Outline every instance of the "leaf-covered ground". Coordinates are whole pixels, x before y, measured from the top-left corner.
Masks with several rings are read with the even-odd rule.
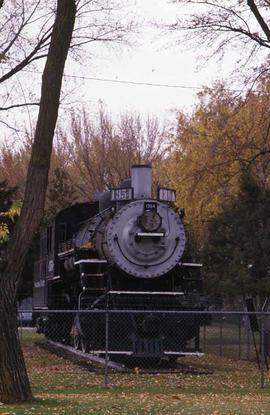
[[[236,361],[212,355],[208,355],[202,358],[185,359],[185,363],[189,363],[196,367],[211,369],[215,372],[209,375],[171,374],[157,374],[153,375],[136,373],[128,374],[110,373],[109,378],[110,388],[104,389],[104,375],[90,372],[64,359],[51,354],[47,351],[39,348],[33,343],[38,338],[30,331],[25,331],[24,338],[24,349],[33,390],[35,397],[35,401],[21,405],[0,405],[0,415],[49,415],[86,415],[90,414],[97,415],[113,414],[118,415],[141,415],[145,414],[168,415],[184,414],[189,415],[220,415],[253,415],[270,413],[270,375],[266,373],[266,389],[260,389],[260,379],[258,370],[255,363]]]

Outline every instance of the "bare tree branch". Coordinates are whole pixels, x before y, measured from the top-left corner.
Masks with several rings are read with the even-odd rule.
[[[16,104],[5,107],[0,107],[0,111],[8,110],[11,109],[20,107],[31,106],[39,106],[40,104],[41,103],[34,102],[32,103],[28,103]]]
[[[49,30],[40,40],[32,51],[17,65],[8,72],[3,75],[0,79],[0,83],[2,83],[13,76],[15,74],[25,68],[28,64],[34,60],[40,59],[46,56],[47,55],[36,56],[36,55],[41,48],[48,44],[47,42],[48,42],[51,36],[51,30]]]
[[[208,57],[218,56],[222,59],[226,50],[234,46],[242,47],[238,62],[238,70],[239,68],[239,61],[249,62],[249,66],[253,65],[258,69],[258,54],[260,51],[264,62],[267,57],[263,55],[263,51],[267,51],[270,47],[270,25],[267,17],[269,13],[269,1],[263,1],[255,3],[255,0],[238,1],[226,0],[222,1],[216,0],[207,1],[201,0],[174,0],[175,3],[184,4],[187,8],[187,12],[177,19],[176,23],[168,26],[170,31],[183,31],[185,40],[191,45],[195,42],[208,48],[206,52]],[[257,49],[254,45],[258,45]]]
[[[270,154],[270,149],[262,151],[259,152],[250,159],[245,161],[247,162],[249,166],[258,158],[264,155]]]
[[[54,1],[43,2],[42,0],[14,0],[7,2],[0,0],[0,7],[4,6],[1,11],[0,32],[0,61],[3,65],[0,75],[0,84],[11,79],[15,75],[19,73],[29,65],[37,61],[46,58],[48,50],[52,29],[52,24],[55,13],[55,8],[50,6],[56,2]],[[126,39],[133,27],[133,23],[125,15],[125,24],[119,16],[124,1],[120,0],[77,0],[76,25],[74,32],[71,46],[71,50],[75,59],[79,58],[84,46],[90,43],[95,42],[104,43],[121,42]],[[13,101],[6,102],[6,106],[3,101],[1,108],[10,108],[8,105],[15,102],[11,92],[8,99]],[[31,98],[26,98],[26,102],[30,102]]]
[[[269,42],[270,42],[270,30],[268,26],[262,16],[253,0],[247,0],[247,3],[251,10],[257,20],[259,24],[266,36]]]
[[[17,133],[18,133],[19,130],[17,128],[13,127],[9,124],[6,122],[2,120],[0,120],[0,124],[1,123],[10,129]]]
[[[22,5],[21,16],[22,20],[21,24],[15,33],[14,37],[13,38],[6,47],[6,48],[1,51],[2,55],[6,55],[11,48],[19,37],[24,28],[27,26],[32,17],[35,13],[40,2],[39,0],[35,5],[32,11],[29,15],[28,18],[25,19],[25,15],[24,4],[23,2]]]

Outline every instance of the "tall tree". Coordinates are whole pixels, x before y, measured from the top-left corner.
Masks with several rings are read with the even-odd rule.
[[[42,216],[46,191],[54,131],[57,118],[64,66],[70,45],[74,26],[76,11],[76,0],[58,0],[55,23],[54,23],[50,45],[42,80],[41,96],[39,113],[28,171],[24,199],[21,213],[8,244],[6,251],[6,259],[0,269],[0,312],[0,402],[24,401],[33,398],[26,370],[18,334],[16,316],[16,291],[27,252]]]
[[[205,241],[203,251],[206,279],[209,291],[220,294],[233,296],[240,295],[259,295],[263,301],[270,293],[269,283],[270,267],[269,251],[270,247],[270,223],[269,219],[270,199],[270,190],[261,187],[247,169],[242,175],[239,194],[232,200],[224,204],[221,212],[209,222],[206,231],[207,237]]]
[[[220,87],[215,90],[206,89],[200,93],[198,104],[193,113],[187,115],[181,111],[178,115],[178,127],[175,139],[175,145],[165,167],[168,169],[171,180],[171,186],[176,188],[180,199],[178,203],[185,207],[187,211],[187,219],[201,224],[220,211],[224,201],[234,197],[239,192],[239,182],[243,169],[249,167],[259,184],[263,187],[270,187],[269,167],[270,163],[270,132],[269,91],[270,85],[268,79],[264,79],[258,86],[258,90],[243,97],[237,97],[234,93]]]

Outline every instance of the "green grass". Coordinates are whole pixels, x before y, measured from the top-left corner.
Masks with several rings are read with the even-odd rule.
[[[109,389],[103,388],[104,380],[103,375],[89,372],[64,359],[51,354],[47,351],[39,348],[33,343],[38,340],[45,342],[43,337],[36,335],[33,331],[23,330],[23,337],[24,350],[35,400],[28,404],[0,406],[0,414],[11,415],[65,415],[103,415],[107,414],[122,415],[143,415],[147,414],[158,415],[176,415],[180,414],[191,415],[254,415],[270,414],[270,377],[267,373],[266,388],[262,390],[259,386],[259,373],[255,363],[251,362],[233,360],[215,355],[207,355],[202,358],[186,358],[182,361],[201,368],[207,368],[214,371],[212,375],[168,374],[161,374],[151,375],[136,373],[129,374],[109,373]]]

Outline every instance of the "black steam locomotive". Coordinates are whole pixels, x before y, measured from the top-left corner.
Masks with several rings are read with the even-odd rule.
[[[50,226],[41,233],[40,244],[40,258],[35,265],[33,306],[35,310],[42,312],[42,317],[38,318],[39,331],[44,333],[49,339],[74,343],[75,347],[83,350],[103,354],[105,350],[105,319],[103,310],[109,310],[109,328],[110,338],[109,353],[124,354],[141,357],[159,357],[168,356],[172,358],[182,354],[199,351],[199,332],[203,321],[193,313],[179,314],[171,311],[197,311],[205,309],[205,302],[201,295],[202,283],[200,271],[201,264],[196,264],[185,258],[185,233],[182,221],[183,211],[177,212],[174,206],[175,198],[175,191],[167,188],[159,188],[157,198],[153,198],[151,194],[152,181],[150,165],[137,165],[132,167],[131,178],[124,181],[117,188],[98,194],[94,202],[77,204],[59,212]],[[46,310],[77,310],[72,313],[46,312]],[[187,344],[191,339],[194,343],[192,350],[187,348]],[[85,312],[92,309],[93,313]],[[169,309],[171,313],[164,313]]]

